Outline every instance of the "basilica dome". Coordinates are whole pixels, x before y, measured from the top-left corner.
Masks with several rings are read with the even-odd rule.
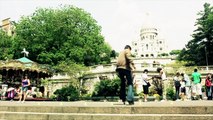
[[[156,26],[153,21],[150,15],[147,13],[144,19],[144,21],[141,27],[140,33],[142,34],[149,33],[153,33],[157,34],[157,30],[158,31]]]

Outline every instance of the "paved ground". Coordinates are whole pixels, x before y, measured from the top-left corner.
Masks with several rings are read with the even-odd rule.
[[[156,101],[148,102],[135,102],[135,104],[133,105],[123,105],[122,102],[102,102],[84,101],[79,101],[69,102],[51,101],[27,101],[23,103],[19,103],[16,101],[0,101],[0,106],[71,106],[88,107],[117,107],[115,106],[122,107],[128,107],[132,106],[137,107],[154,107],[169,106],[167,107],[176,106],[185,106],[183,107],[189,106],[187,107],[194,106],[212,106],[213,108],[213,100],[209,101],[205,100],[198,100],[196,101],[166,101],[154,102]]]

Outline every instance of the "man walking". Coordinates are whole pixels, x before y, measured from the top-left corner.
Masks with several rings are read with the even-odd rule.
[[[127,44],[122,52],[120,52],[120,53],[117,60],[117,66],[116,70],[120,79],[121,79],[120,97],[120,98],[125,105],[125,101],[127,100],[130,105],[133,105],[134,103],[134,98],[133,87],[133,83],[132,72],[135,68],[131,55],[131,47],[128,45]],[[128,89],[127,98],[126,96],[126,79],[127,81]]]

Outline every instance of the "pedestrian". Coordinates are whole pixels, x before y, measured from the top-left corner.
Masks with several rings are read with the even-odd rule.
[[[207,100],[212,100],[212,82],[211,73],[208,73],[206,77],[205,84],[206,90]]]
[[[181,78],[180,77],[180,73],[178,72],[176,72],[176,74],[174,78],[173,77],[175,89],[175,97],[176,101],[179,101],[180,97],[179,94],[180,96],[180,89],[181,85],[180,82]]]
[[[124,105],[126,100],[127,100],[129,104],[129,105],[133,105],[134,104],[134,100],[133,85],[133,80],[132,71],[136,70],[135,69],[134,62],[133,64],[133,59],[131,53],[131,47],[128,45],[126,45],[123,51],[119,53],[119,55],[117,61],[117,65],[116,72],[117,72],[119,77],[121,81],[120,96],[120,98],[122,101]],[[128,89],[127,96],[126,98],[126,80],[127,82]]]
[[[211,98],[213,101],[213,74],[211,74],[211,92],[212,90]]]
[[[148,70],[146,69],[143,71],[142,78],[143,91],[144,95],[144,102],[147,102],[147,96],[149,92],[149,88],[151,85],[148,80],[149,80],[148,77],[147,73],[148,75]]]
[[[22,103],[24,103],[28,93],[28,90],[30,86],[30,81],[26,75],[22,81],[22,90],[21,90],[21,94],[19,98],[19,102],[21,102],[22,99],[23,99]],[[23,95],[22,95],[23,94]],[[23,96],[23,97],[22,97]]]
[[[191,81],[189,77],[186,73],[181,73],[181,77],[182,76],[184,81],[186,82],[185,87],[186,98],[187,100],[191,100]]]
[[[164,98],[160,101],[164,101],[168,99],[166,97],[167,91],[166,91],[168,83],[165,71],[163,71],[165,70],[161,68],[157,68],[157,72],[159,72],[159,77],[161,81],[160,83],[162,87],[162,98]]]
[[[182,101],[186,100],[185,99],[185,91],[186,93],[185,87],[186,83],[184,79],[181,79],[180,82],[180,96]]]
[[[163,83],[159,76],[155,76],[153,77],[152,78],[152,84],[154,87],[155,93],[156,93],[160,96],[162,96],[163,92],[163,84],[161,83]]]
[[[194,68],[194,72],[192,74],[192,96],[194,100],[197,99],[202,100],[202,87],[201,83],[202,79],[201,80],[201,75],[196,68],[195,70]]]

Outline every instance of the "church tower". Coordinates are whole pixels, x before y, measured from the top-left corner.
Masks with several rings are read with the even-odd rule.
[[[137,58],[144,57],[159,57],[157,56],[163,53],[167,53],[167,46],[164,38],[161,38],[159,31],[151,21],[151,20],[148,14],[147,15],[146,22],[144,22],[140,31],[139,39],[132,41],[132,51],[134,55],[136,55]]]

